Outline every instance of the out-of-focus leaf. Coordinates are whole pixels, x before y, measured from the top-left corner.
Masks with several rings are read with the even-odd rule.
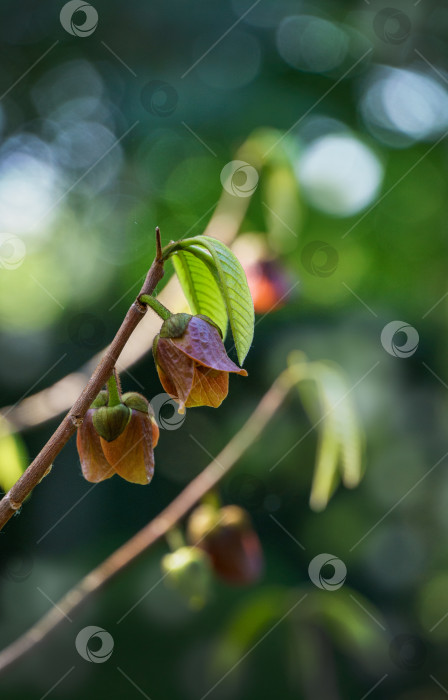
[[[15,484],[22,474],[27,464],[27,457],[24,445],[19,435],[10,433],[7,421],[0,418],[0,489],[6,492]]]
[[[242,657],[257,641],[270,628],[286,613],[291,606],[291,590],[283,587],[264,588],[260,593],[250,597],[233,615],[220,636],[214,660],[214,671],[218,676],[234,666]]]
[[[286,626],[297,625],[302,629],[306,630],[305,624],[311,623],[315,627],[325,630],[335,645],[346,654],[359,660],[379,656],[384,649],[384,633],[381,613],[359,593],[344,586],[344,590],[337,594],[323,593],[309,587],[297,588],[274,587],[266,588],[250,598],[234,614],[221,634],[215,655],[213,672],[218,676],[223,674],[235,665],[283,618]]]
[[[311,507],[315,510],[324,510],[341,477],[345,487],[352,488],[359,484],[362,476],[362,434],[350,395],[350,387],[343,372],[337,365],[325,362],[307,362],[301,359],[301,364],[295,366],[303,368],[298,373],[297,387],[306,411],[319,433],[316,461],[310,499]],[[317,402],[312,400],[309,381],[302,380],[312,380],[317,396]]]
[[[297,611],[297,615],[317,622],[326,628],[334,643],[347,654],[362,659],[373,653],[380,653],[384,646],[384,626],[381,612],[359,593],[345,586],[342,593],[327,595],[312,591],[308,597],[306,606]]]
[[[193,314],[203,314],[212,319],[220,328],[225,339],[228,324],[226,307],[218,285],[208,266],[196,256],[186,251],[178,251],[172,258],[173,264],[184,293]]]
[[[263,207],[269,243],[272,249],[279,253],[287,253],[296,247],[301,224],[301,211],[298,186],[297,180],[291,167],[284,164],[268,169],[263,180],[264,190]]]

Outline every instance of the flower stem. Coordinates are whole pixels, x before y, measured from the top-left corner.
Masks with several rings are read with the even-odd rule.
[[[140,303],[137,298],[128,311],[118,331],[84,389],[46,444],[11,489],[0,501],[0,530],[6,523],[20,508],[26,498],[45,476],[56,457],[80,425],[88,409],[110,376],[119,356],[131,335],[146,313],[146,306]],[[153,293],[164,274],[163,261],[156,257],[149,270],[139,296]]]
[[[222,506],[222,502],[219,494],[217,490],[213,489],[204,495],[201,499],[202,504],[211,506],[216,512]]]
[[[181,531],[178,527],[174,527],[166,533],[165,538],[170,549],[173,552],[180,548],[185,546],[185,540],[183,535]]]
[[[264,434],[267,425],[283,403],[295,383],[295,379],[290,371],[286,369],[274,382],[246,422],[211,463],[190,482],[185,488],[166,508],[141,530],[92,571],[76,586],[64,596],[57,606],[53,606],[43,618],[17,640],[0,652],[0,675],[39,644],[82,604],[139,557],[158,540],[176,526],[179,522],[208,491],[216,486],[254,442]],[[117,620],[117,625],[134,610],[135,604]]]
[[[154,297],[147,294],[144,294],[139,297],[139,301],[143,304],[145,304],[148,306],[158,315],[164,320],[169,319],[173,314],[162,304]]]
[[[114,369],[112,374],[109,378],[107,382],[108,394],[108,406],[113,407],[121,404],[121,397],[120,392],[118,375],[116,369]]]

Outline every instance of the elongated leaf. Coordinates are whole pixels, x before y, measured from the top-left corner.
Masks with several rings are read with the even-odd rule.
[[[208,266],[196,256],[187,251],[178,251],[172,258],[174,267],[184,293],[193,314],[203,314],[212,319],[220,328],[225,340],[228,322],[225,303],[218,284]]]
[[[218,677],[235,666],[245,653],[253,647],[260,638],[282,618],[291,606],[291,589],[281,586],[265,588],[245,601],[232,615],[221,632],[214,659],[214,671]],[[298,601],[301,596],[297,596]]]
[[[342,370],[337,365],[327,362],[308,362],[299,358],[297,386],[304,407],[311,421],[318,431],[319,437],[310,500],[311,507],[318,511],[324,509],[338,484],[341,476],[345,487],[354,488],[362,478],[362,434],[353,404],[350,396],[351,390]],[[312,380],[312,384],[304,380]]]
[[[302,221],[302,217],[297,180],[290,165],[282,163],[268,170],[264,178],[264,197],[263,206],[269,243],[274,250],[284,254],[296,248]]]
[[[186,249],[196,254],[195,247],[199,246],[205,249],[210,254],[213,265],[215,272],[215,278],[219,286],[225,305],[240,365],[242,365],[252,342],[254,329],[254,308],[245,273],[240,263],[234,254],[222,242],[207,236],[200,236],[184,241]]]
[[[374,654],[382,654],[384,650],[384,632],[381,628],[384,619],[382,613],[370,601],[363,597],[361,593],[344,585],[343,594],[333,595],[323,595],[318,591],[310,592],[305,605],[297,610],[304,618],[313,621],[327,630],[335,646],[354,658],[359,659],[363,662]],[[375,623],[370,622],[366,616],[367,614]]]

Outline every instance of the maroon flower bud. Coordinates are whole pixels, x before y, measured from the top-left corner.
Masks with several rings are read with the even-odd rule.
[[[126,425],[116,438],[109,441],[98,434],[95,425],[95,420],[97,412],[101,411],[107,399],[107,392],[102,392],[87,412],[77,435],[77,446],[84,478],[91,482],[99,482],[116,474],[133,483],[147,484],[151,481],[154,470],[154,457],[153,450],[157,443],[159,435],[159,430],[148,402],[143,396],[133,393],[123,395],[121,404],[129,413]]]
[[[165,391],[179,403],[179,413],[183,412],[185,407],[207,406],[218,407],[228,394],[229,372],[247,376],[247,372],[233,363],[227,355],[218,329],[212,321],[205,316],[192,316],[188,314],[175,314],[163,323],[160,333],[154,341],[153,351],[158,374]]]
[[[290,299],[293,286],[286,272],[281,264],[275,261],[269,260],[261,260],[249,266],[245,270],[249,287],[254,304],[255,313],[265,313],[282,308]]]
[[[234,505],[224,507],[217,510],[212,506],[204,504],[195,509],[189,518],[187,534],[190,543],[207,552],[210,557],[215,573],[225,581],[231,584],[242,585],[254,583],[260,578],[264,567],[262,548],[258,537],[252,526],[249,514],[243,509]]]

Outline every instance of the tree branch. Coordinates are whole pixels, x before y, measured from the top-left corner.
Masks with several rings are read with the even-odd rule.
[[[266,393],[246,422],[213,461],[157,516],[153,520],[91,572],[76,586],[72,589],[36,624],[17,640],[0,653],[0,674],[17,662],[44,640],[64,620],[88,600],[92,594],[98,591],[138,558],[159,539],[178,523],[198,501],[222,479],[251,445],[256,441],[285,399],[290,389],[297,381],[297,376],[292,367],[281,374]]]
[[[139,302],[137,298],[128,311],[123,322],[116,335],[81,394],[44,447],[15,484],[0,502],[0,530],[21,506],[25,499],[47,473],[56,457],[82,422],[83,418],[89,407],[109,377],[121,352],[133,331],[146,313],[147,307]],[[149,270],[139,295],[152,293],[164,274],[163,263],[159,255],[160,243],[160,234],[158,233],[157,255]]]

